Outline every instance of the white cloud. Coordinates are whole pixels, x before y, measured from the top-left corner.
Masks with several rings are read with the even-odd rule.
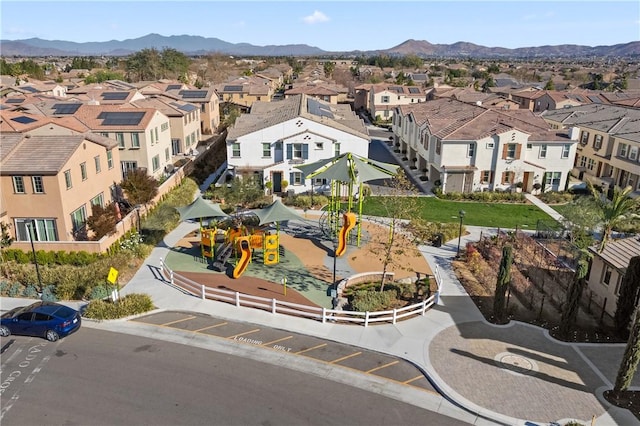
[[[329,21],[329,17],[328,17],[323,13],[317,10],[310,15],[302,18],[305,23],[310,24],[314,24]]]

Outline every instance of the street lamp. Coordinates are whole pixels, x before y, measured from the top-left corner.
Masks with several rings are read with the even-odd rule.
[[[458,241],[456,258],[459,258],[460,254],[460,249],[461,237],[462,229],[463,219],[465,215],[465,211],[464,210],[460,210],[459,213],[459,221],[460,219],[459,226],[459,236]]]
[[[32,221],[26,224],[28,229],[30,243],[31,243],[32,252],[33,256],[33,260],[35,265],[39,287],[39,291],[42,291],[42,281],[37,260],[34,244],[32,232],[35,232],[35,220],[30,220]]]

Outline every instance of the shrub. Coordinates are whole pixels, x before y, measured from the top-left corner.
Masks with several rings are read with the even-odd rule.
[[[90,292],[89,298],[90,300],[103,299],[109,296],[109,292],[105,286],[103,285],[99,285],[97,286],[92,288]]]
[[[376,291],[358,290],[353,295],[353,299],[351,303],[352,307],[355,311],[364,312],[380,311],[392,308],[397,299],[397,290],[386,290],[382,292]]]
[[[22,297],[29,298],[37,298],[38,294],[37,290],[35,286],[30,284],[25,287],[22,294]]]
[[[526,202],[526,196],[522,193],[497,191],[469,192],[471,193],[452,192],[442,193],[442,191],[436,192],[434,189],[434,192],[438,198],[453,201],[463,201],[501,202],[524,203]]]
[[[545,192],[538,195],[537,196],[540,200],[547,204],[561,204],[569,202],[573,200],[574,196],[571,192],[562,191],[558,192],[552,191],[548,191],[550,192]]]
[[[413,219],[407,226],[408,230],[414,235],[416,239],[422,242],[430,242],[435,240],[437,234],[443,234],[443,240],[448,241],[458,237],[459,228],[459,224],[451,223],[446,223],[428,222],[422,219]],[[466,231],[466,229],[463,225],[463,235]]]
[[[13,283],[9,288],[7,293],[8,297],[16,297],[20,296],[23,292],[23,288],[25,287],[18,283]]]
[[[50,285],[43,288],[41,299],[44,301],[51,301],[55,302],[59,300],[56,296],[55,291],[55,287],[56,286]]]
[[[149,295],[145,294],[129,294],[114,302],[102,300],[93,300],[88,304],[84,313],[84,317],[100,320],[116,319],[147,312],[155,308]]]

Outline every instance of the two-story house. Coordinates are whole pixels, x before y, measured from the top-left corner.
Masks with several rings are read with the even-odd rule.
[[[113,186],[121,181],[118,145],[117,141],[89,132],[82,132],[83,126],[71,118],[31,117],[17,113],[3,113],[2,118],[4,123],[0,135],[0,184],[2,205],[0,209],[1,221],[11,224],[10,231],[16,242],[30,241],[28,229],[31,228],[33,241],[46,242],[84,240],[88,237],[85,225],[87,217],[92,216],[91,208],[95,203],[104,206],[112,201]],[[23,124],[18,132],[5,124],[15,120]]]
[[[272,86],[272,81],[266,78],[255,76],[246,76],[232,79],[225,83],[214,85],[215,90],[218,95],[221,102],[233,104],[247,108],[251,107],[254,102],[268,102],[272,100],[275,90]]]
[[[371,117],[386,120],[391,120],[393,116],[394,111],[397,106],[415,104],[427,101],[427,95],[424,89],[418,86],[406,86],[382,84],[378,84],[371,87],[369,91],[369,110]]]
[[[620,106],[597,104],[590,104],[576,107],[544,112],[540,116],[550,123],[552,127],[560,129],[571,127],[579,128],[580,132],[576,159],[572,173],[581,180],[588,180],[595,184],[606,187],[617,186],[621,188],[631,186],[634,190],[632,197],[640,196],[640,109]]]
[[[574,160],[577,141],[569,136],[568,132],[554,130],[543,120],[527,110],[496,110],[451,99],[438,99],[418,104],[397,107],[394,114],[393,127],[395,144],[407,155],[407,159],[427,176],[433,182],[439,181],[443,192],[469,192],[489,190],[509,190],[521,187],[523,191],[532,191],[536,182],[544,191],[564,189]]]
[[[124,179],[128,171],[140,168],[146,169],[149,175],[159,178],[165,173],[165,168],[168,164],[172,164],[172,147],[169,117],[154,108],[126,108],[114,105],[81,105],[73,115],[93,132],[105,137],[116,140],[118,144],[120,162],[119,166]]]
[[[211,135],[216,133],[220,124],[220,101],[214,88],[210,87],[199,89],[194,88],[184,89],[178,84],[173,85],[169,85],[166,90],[162,95],[170,98],[192,104],[199,108],[200,112],[200,135]]]
[[[260,183],[271,182],[273,192],[280,192],[284,190],[283,180],[290,184],[286,189],[298,193],[304,192],[323,182],[311,182],[295,166],[335,157],[347,151],[367,158],[370,139],[364,122],[354,114],[348,105],[335,105],[303,95],[296,95],[278,102],[254,102],[250,114],[241,115],[229,130],[227,138],[227,159],[228,167],[234,170],[236,175],[245,178],[257,178]]]

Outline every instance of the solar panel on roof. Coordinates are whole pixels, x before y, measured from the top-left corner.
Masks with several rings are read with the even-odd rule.
[[[58,115],[59,114],[75,114],[76,112],[82,104],[78,103],[74,103],[70,104],[53,104],[54,114]]]
[[[103,120],[102,125],[108,126],[125,125],[138,125],[144,116],[146,112],[102,112],[97,118]]]
[[[420,93],[420,89],[415,87],[409,87],[408,89],[410,94],[416,94]]]
[[[593,95],[587,97],[594,103],[602,103],[602,99],[597,96]]]
[[[103,100],[125,100],[129,96],[129,92],[104,92],[102,95]]]
[[[318,116],[322,116],[331,118],[335,118],[329,107],[319,102],[315,99],[309,98],[307,101],[308,111],[312,114]]]
[[[169,85],[167,86],[167,90],[178,90],[182,88],[182,85],[177,85],[178,84],[174,85]]]
[[[184,90],[179,92],[180,95],[184,98],[206,98],[208,92],[207,91],[197,90]]]
[[[399,86],[393,86],[395,87],[390,87],[389,91],[395,91],[397,93],[401,93],[403,92],[403,88]]]
[[[7,103],[15,104],[16,103],[20,103],[24,102],[25,99],[23,98],[10,98],[5,101]]]
[[[26,86],[24,87],[20,87],[20,89],[34,93],[38,92],[39,91],[35,88],[30,86]]]
[[[22,124],[28,124],[36,121],[38,121],[34,119],[26,116],[18,116],[20,117],[11,118],[11,120]]]
[[[177,108],[183,111],[190,112],[196,109],[197,108],[193,105],[189,104],[185,104],[185,105],[180,106]]]
[[[223,87],[223,91],[228,92],[240,92],[243,90],[243,86],[241,85],[228,85]]]

